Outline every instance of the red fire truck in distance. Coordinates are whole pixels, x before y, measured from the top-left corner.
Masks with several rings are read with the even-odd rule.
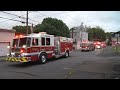
[[[7,56],[6,60],[8,61],[17,62],[24,62],[37,61],[41,63],[44,63],[48,60],[46,59],[54,58],[52,57],[58,58],[63,56],[65,57],[69,57],[69,55],[73,50],[73,40],[74,39],[65,37],[57,36],[59,37],[54,37],[54,35],[50,35],[45,32],[41,32],[39,33],[34,33],[27,36],[21,36],[23,35],[15,36],[15,38],[13,40],[13,44],[11,48],[10,47],[10,52]]]
[[[100,49],[102,48],[101,43],[100,41],[94,41],[95,48]]]

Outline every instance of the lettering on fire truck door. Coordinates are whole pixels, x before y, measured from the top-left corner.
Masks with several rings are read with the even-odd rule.
[[[39,52],[40,50],[40,48],[38,44],[38,39],[37,38],[33,38],[32,43],[31,52]]]

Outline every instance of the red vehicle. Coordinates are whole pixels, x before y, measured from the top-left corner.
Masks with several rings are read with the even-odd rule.
[[[13,44],[10,50],[12,51],[7,55],[7,56],[6,60],[16,62],[26,62],[37,61],[41,63],[44,63],[48,60],[46,59],[54,58],[52,57],[58,58],[62,56],[67,57],[69,57],[69,55],[73,50],[73,39],[59,36],[58,37],[54,37],[54,35],[50,35],[44,32],[41,32],[37,34],[31,34],[27,36],[16,36],[13,40]]]
[[[94,42],[95,48],[99,49],[102,48],[101,43],[102,42],[96,41]]]
[[[81,52],[84,51],[94,51],[95,49],[95,47],[93,43],[87,43],[89,42],[86,43],[82,43],[81,48]]]
[[[102,48],[105,48],[106,47],[106,43],[104,42],[102,42],[101,45]]]

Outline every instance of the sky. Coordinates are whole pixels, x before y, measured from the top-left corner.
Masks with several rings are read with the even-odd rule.
[[[69,28],[71,28],[75,26],[80,26],[80,25],[83,21],[84,25],[94,27],[99,26],[106,32],[113,32],[120,31],[120,11],[27,11],[29,12],[28,16],[29,18],[28,22],[29,20],[29,24],[30,26],[32,22],[35,25],[40,24],[44,18],[50,17],[59,19],[63,21]],[[26,11],[0,11],[0,28],[5,29],[12,29],[13,26],[20,25],[26,25],[25,23],[17,22],[19,21],[7,20],[9,19],[7,18],[21,21],[26,21]],[[21,16],[20,18],[17,16]],[[5,19],[6,17],[7,19]]]

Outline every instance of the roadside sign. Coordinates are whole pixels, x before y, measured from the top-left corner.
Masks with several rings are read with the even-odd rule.
[[[119,37],[119,34],[115,34],[115,37]]]

